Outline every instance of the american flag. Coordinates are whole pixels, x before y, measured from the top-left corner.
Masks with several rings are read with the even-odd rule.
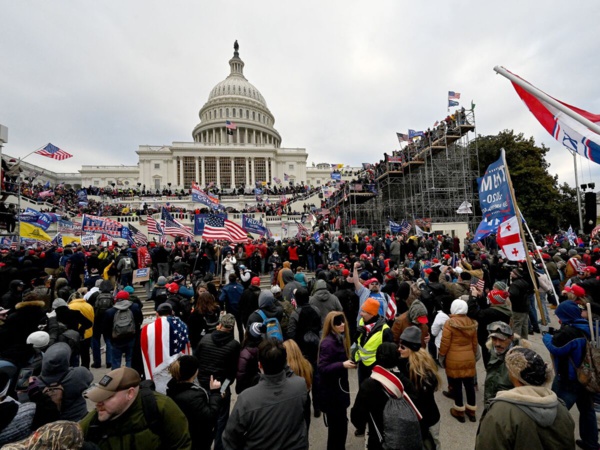
[[[144,235],[141,231],[131,224],[129,224],[129,228],[131,236],[136,245],[141,246],[145,246],[148,244],[148,240],[146,235]]]
[[[162,227],[152,216],[148,215],[147,220],[148,233],[151,234],[163,235],[163,229]]]
[[[50,143],[49,142],[46,146],[41,149],[36,151],[35,153],[44,156],[61,161],[72,157],[72,155],[57,147]]]
[[[284,173],[284,181],[289,181],[289,175],[286,173]]]
[[[172,316],[166,317],[158,317],[155,321],[144,326],[141,331],[140,343],[141,347],[146,379],[153,379],[153,375],[167,367],[182,354],[191,354],[191,348],[189,339],[187,326],[178,317]]]
[[[164,224],[164,234],[171,236],[179,236],[189,238],[193,240],[194,236],[192,229],[189,227],[185,226],[181,223],[173,218],[169,212],[164,208],[162,208],[161,222]]]
[[[233,130],[236,130],[237,128],[237,127],[234,123],[230,121],[226,121],[226,127],[228,136],[229,135],[233,135]]]
[[[56,236],[52,239],[51,244],[51,245],[59,247],[63,247],[63,242],[62,235],[60,232],[56,234]]]
[[[408,221],[404,220],[400,223],[400,233],[402,233],[404,235],[408,235],[408,234],[412,228],[412,227]]]
[[[296,237],[299,238],[303,237],[304,236],[309,236],[310,234],[310,232],[307,227],[296,221],[296,226],[297,224],[298,229]]]
[[[460,93],[453,91],[449,91],[448,94],[448,100],[459,100],[461,95]]]
[[[246,242],[247,238],[247,234],[239,225],[232,221],[215,215],[209,215],[204,222],[203,239],[227,240],[231,242]]]
[[[387,306],[386,314],[385,315],[387,320],[391,320],[394,319],[397,313],[397,307],[395,299],[395,296],[392,292],[392,294],[389,298],[389,300]]]
[[[408,142],[409,138],[408,135],[401,133],[396,132],[397,136],[397,137],[400,144],[401,144],[404,142]]]

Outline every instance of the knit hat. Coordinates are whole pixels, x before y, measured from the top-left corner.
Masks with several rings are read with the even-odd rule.
[[[233,329],[235,326],[235,318],[232,314],[228,313],[221,316],[220,316],[219,320],[219,324],[220,324],[225,328],[229,329]]]
[[[505,304],[505,303],[509,296],[507,291],[494,289],[495,290],[490,291],[487,296],[489,303],[493,305],[498,305]]]
[[[505,363],[509,373],[525,385],[540,386],[547,384],[552,379],[552,370],[539,354],[532,350],[524,347],[517,346],[509,350],[505,358]]]
[[[159,276],[157,280],[157,285],[160,286],[165,286],[167,282],[167,278],[163,276]]]
[[[415,326],[410,326],[404,330],[400,337],[401,344],[407,347],[413,351],[418,351],[421,347],[421,336],[422,334],[421,329]]]
[[[259,277],[253,277],[251,280],[251,285],[256,286],[260,286],[261,281]]]
[[[200,362],[195,356],[191,355],[183,355],[178,359],[179,363],[179,368],[180,380],[189,380],[196,372],[199,368]]]
[[[493,288],[495,290],[499,290],[506,291],[508,288],[507,284],[501,281],[498,281],[494,283]]]
[[[131,286],[126,286],[123,290],[130,294],[133,294],[135,291],[135,289]]]
[[[118,292],[115,297],[115,301],[124,300],[129,300],[129,294],[127,291],[123,290],[122,290]]]
[[[368,298],[363,304],[361,308],[362,311],[373,316],[377,316],[379,312],[380,305],[379,301],[373,298]]]
[[[44,331],[37,331],[30,334],[27,338],[26,343],[32,345],[36,349],[40,349],[49,345],[50,337],[48,333]]]
[[[262,324],[259,322],[253,322],[248,329],[249,333],[252,337],[257,338],[263,337],[262,336]]]
[[[581,318],[581,311],[575,302],[568,300],[569,301],[564,301],[559,304],[555,311],[556,316],[558,317],[563,324],[567,325],[572,323],[576,320]]]
[[[450,310],[452,315],[453,314],[467,314],[468,310],[468,306],[466,301],[459,299],[457,299],[452,302]]]
[[[185,278],[185,276],[177,273],[174,273],[173,280],[173,282],[178,283],[182,282]]]
[[[384,368],[389,369],[395,368],[398,364],[398,350],[396,344],[389,342],[384,342],[377,348],[376,355],[376,365],[380,366]]]
[[[415,300],[409,308],[408,313],[408,318],[412,324],[428,324],[427,310],[424,304],[420,300]]]
[[[55,309],[56,309],[63,306],[68,306],[66,301],[64,299],[60,298],[56,298],[53,302],[52,304],[52,308]]]

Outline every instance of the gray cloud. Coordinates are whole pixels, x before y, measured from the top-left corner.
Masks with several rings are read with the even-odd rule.
[[[20,157],[50,141],[76,156],[59,164],[34,155],[27,160],[57,171],[76,170],[83,164],[135,164],[137,145],[191,141],[191,132],[211,88],[228,74],[233,39],[239,40],[247,78],[264,94],[286,146],[307,148],[310,161],[357,164],[375,160],[398,146],[394,132],[427,128],[446,115],[446,91],[461,91],[464,106],[476,102],[477,132],[488,135],[510,128],[549,146],[550,171],[573,185],[572,157],[532,117],[507,80],[493,73],[494,65],[503,65],[557,98],[590,111],[600,111],[600,96],[596,81],[599,66],[595,30],[600,6],[592,0],[570,6],[558,1],[453,2],[405,3],[391,0],[373,3],[312,0],[294,3],[273,1],[243,2],[172,2],[111,0],[91,5],[72,2],[11,2],[4,5],[0,40],[1,70],[0,123],[9,127],[10,142],[4,150]],[[598,165],[580,159],[582,182],[594,181],[600,173]]]

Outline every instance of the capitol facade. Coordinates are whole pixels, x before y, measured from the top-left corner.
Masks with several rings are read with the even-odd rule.
[[[199,110],[199,122],[192,130],[193,142],[174,142],[170,145],[140,145],[137,151],[139,162],[136,166],[111,166],[83,165],[80,171],[82,186],[106,187],[114,183],[120,186],[137,187],[138,183],[150,190],[162,189],[168,186],[172,189],[189,189],[194,181],[203,187],[209,185],[219,186],[224,192],[242,188],[248,193],[259,183],[270,183],[274,185],[305,184],[316,186],[327,183],[330,179],[332,169],[329,164],[323,163],[307,167],[307,153],[305,148],[283,148],[281,135],[274,127],[275,119],[260,91],[244,77],[244,63],[239,55],[239,48],[236,41],[233,57],[229,60],[230,72],[227,78],[215,85],[210,92],[207,101]]]

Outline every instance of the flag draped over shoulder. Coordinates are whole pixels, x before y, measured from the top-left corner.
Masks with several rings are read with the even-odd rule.
[[[514,88],[527,107],[548,133],[552,135],[557,141],[572,151],[592,161],[600,164],[600,135],[591,130],[583,124],[551,104],[529,92],[515,82],[511,81]],[[578,108],[551,97],[554,100],[575,113],[600,126],[600,114],[594,114]],[[511,73],[514,76],[518,76]]]
[[[187,327],[180,319],[174,316],[167,317],[158,317],[155,321],[144,326],[141,331],[140,342],[146,379],[152,379],[154,374],[169,366],[181,354],[191,354],[191,350]]]
[[[40,155],[61,161],[72,157],[72,155],[48,142],[46,146],[41,149],[36,151],[35,153]]]

